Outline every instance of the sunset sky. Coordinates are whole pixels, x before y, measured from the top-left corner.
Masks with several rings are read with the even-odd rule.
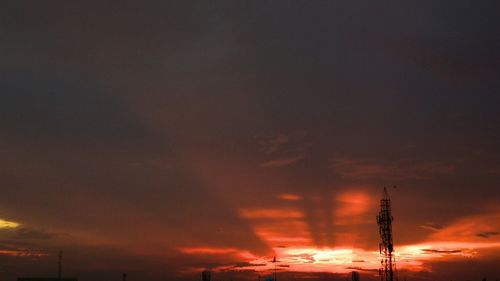
[[[276,266],[279,281],[319,280],[344,281],[351,271],[360,271],[361,280],[378,280],[379,240],[376,218],[383,187],[387,185],[393,204],[395,250],[400,281],[500,279],[500,7],[497,1],[267,1],[178,1],[2,1],[0,12],[0,281],[13,281],[18,277],[44,277],[57,275],[57,252],[64,251],[63,275],[85,281],[119,280],[125,271],[129,281],[201,281],[201,270],[213,270],[212,281],[247,281],[271,274]]]

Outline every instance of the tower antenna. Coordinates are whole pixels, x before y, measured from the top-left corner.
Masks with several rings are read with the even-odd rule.
[[[381,281],[391,281],[398,280],[396,267],[395,258],[393,255],[394,249],[393,239],[392,232],[392,224],[393,218],[391,212],[391,203],[386,187],[384,187],[382,199],[380,201],[380,212],[377,218],[377,222],[379,226],[379,233],[381,238],[381,242],[379,245],[379,249],[381,257],[381,266],[379,270],[379,274],[381,277]]]

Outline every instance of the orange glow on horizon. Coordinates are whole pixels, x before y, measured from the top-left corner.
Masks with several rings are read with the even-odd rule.
[[[373,271],[375,275],[380,265],[380,255],[377,251],[373,251],[356,248],[331,248],[299,247],[291,247],[289,248],[274,248],[274,255],[257,257],[243,250],[228,248],[204,248],[184,249],[183,253],[198,254],[211,254],[222,255],[233,254],[239,258],[246,258],[247,265],[241,268],[246,270],[251,269],[260,272],[272,272],[276,266],[280,271],[299,272],[320,272],[347,273],[355,269],[362,269],[366,271]],[[472,258],[480,254],[481,249],[500,248],[500,243],[473,243],[451,242],[431,242],[419,244],[402,246],[396,249],[395,255],[398,269],[412,271],[433,270],[425,263],[430,261]],[[231,265],[214,268],[214,270],[223,270],[234,269]],[[277,260],[276,265],[272,262],[275,255]]]
[[[47,256],[47,254],[40,252],[34,251],[16,250],[0,250],[0,255],[12,256],[17,257],[38,257]]]
[[[377,227],[372,215],[377,205],[369,194],[361,191],[350,191],[333,197],[334,204],[328,209],[328,200],[319,196],[303,197],[298,200],[287,198],[287,205],[270,208],[243,208],[239,210],[239,216],[248,223],[256,236],[269,247],[270,251],[264,256],[256,255],[247,249],[207,247],[182,248],[180,252],[196,255],[218,255],[228,260],[228,264],[211,269],[216,270],[252,270],[263,273],[272,272],[275,268],[280,271],[295,272],[318,272],[347,273],[353,270],[362,270],[377,275],[380,264],[380,253],[376,248],[358,246],[367,236],[363,233],[368,228]],[[500,251],[500,235],[495,231],[499,226],[500,211],[495,210],[490,213],[464,218],[444,227],[433,230],[424,242],[404,245],[396,245],[395,256],[398,269],[412,271],[432,271],[431,262],[438,261],[450,261],[480,257],[487,250],[495,249]],[[312,213],[320,226],[326,225],[325,219],[332,219],[331,223],[335,228],[331,234],[334,238],[333,243],[320,245],[313,235],[312,227],[309,220]],[[309,199],[316,205],[309,213],[301,209],[303,202]],[[287,197],[280,193],[277,198]],[[273,263],[273,256],[276,256],[277,262]],[[319,233],[320,237],[329,233]],[[323,227],[315,231],[324,231]]]

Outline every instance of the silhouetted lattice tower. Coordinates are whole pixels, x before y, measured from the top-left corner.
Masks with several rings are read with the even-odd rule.
[[[381,268],[379,269],[379,273],[382,281],[389,281],[398,280],[396,273],[395,275],[396,269],[395,258],[393,255],[394,248],[393,244],[392,229],[392,224],[393,218],[391,212],[391,202],[386,188],[384,186],[383,196],[380,202],[380,212],[377,218],[377,222],[379,226],[379,231],[381,239],[381,243],[379,245],[381,257]]]

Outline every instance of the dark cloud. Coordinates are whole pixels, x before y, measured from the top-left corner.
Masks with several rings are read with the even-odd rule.
[[[457,274],[466,280],[481,279],[486,276],[489,279],[495,279],[498,275],[498,255],[487,255],[485,256],[474,260],[468,259],[461,259],[450,261],[437,261],[429,264],[429,269],[431,269],[424,274],[414,273],[406,271],[404,274],[406,275],[408,279],[423,280],[430,278],[443,280],[448,279]],[[402,272],[399,273],[401,277]]]
[[[422,249],[423,252],[430,253],[436,253],[449,254],[453,254],[460,253],[463,251],[461,250],[444,250],[428,249]]]
[[[489,238],[493,236],[500,235],[500,233],[499,232],[495,232],[489,231],[491,232],[481,232],[476,234],[476,236],[484,238]]]
[[[1,70],[3,101],[0,108],[4,140],[11,140],[31,147],[50,148],[57,146],[69,147],[74,146],[79,149],[123,149],[146,150],[157,144],[153,133],[143,124],[118,100],[114,99],[96,87],[92,81],[86,81],[75,74],[59,73],[52,71],[37,72],[30,69],[23,69],[18,66],[10,68],[4,65]]]
[[[50,242],[47,240],[51,240],[60,237],[64,237],[64,234],[59,234],[48,231],[44,229],[33,228],[24,226],[22,226],[12,229],[0,229],[0,236],[3,240],[0,241],[4,246],[22,249],[29,248],[36,248],[39,242]]]
[[[356,271],[369,272],[378,272],[378,270],[368,269],[360,267],[347,267],[347,269],[356,270]]]
[[[253,267],[258,267],[265,266],[268,264],[262,263],[251,263],[245,262],[241,262],[236,264],[232,267],[236,268],[240,268]]]
[[[362,160],[346,158],[334,158],[330,160],[332,169],[343,178],[354,179],[391,178],[395,180],[406,179],[411,179],[415,180],[428,179],[435,176],[446,175],[450,174],[456,169],[455,164],[451,163],[419,162],[409,161],[390,164],[379,163]]]
[[[38,239],[44,240],[51,239],[57,236],[56,234],[45,231],[47,230],[39,229],[32,229],[24,227],[20,227],[20,228],[16,230],[17,237],[19,237],[19,239],[31,239],[40,240]]]
[[[308,155],[304,154],[299,154],[301,155],[293,156],[288,158],[284,158],[276,159],[269,160],[261,164],[262,167],[266,167],[275,168],[291,165],[300,161],[308,157]]]
[[[220,275],[221,280],[254,280],[256,273],[235,257],[189,256],[178,251],[183,248],[235,249],[251,256],[272,255],[273,250],[259,231],[257,222],[241,217],[241,210],[290,210],[300,213],[301,233],[311,233],[311,247],[333,247],[348,243],[365,249],[377,249],[376,204],[368,199],[362,216],[339,223],[338,213],[357,214],[335,198],[344,194],[361,194],[378,199],[381,186],[397,184],[393,194],[396,240],[399,245],[421,242],[462,218],[479,214],[498,204],[500,149],[499,79],[500,22],[494,2],[443,1],[430,3],[330,2],[178,1],[71,2],[65,1],[37,2],[9,1],[0,11],[2,26],[0,30],[0,155],[1,217],[22,223],[21,229],[0,230],[0,239],[5,249],[49,253],[42,257],[0,256],[12,280],[19,275],[53,275],[56,251],[64,247],[69,273],[80,276],[80,280],[111,280],[127,270],[131,279],[150,280],[170,279],[191,280],[200,276],[187,269],[238,265]],[[299,272],[282,274],[291,279],[346,280],[343,274]],[[497,238],[497,232],[474,230],[466,235],[489,241]],[[448,272],[450,279],[457,279],[452,266],[437,263],[436,271]],[[287,235],[289,224],[273,221],[268,230],[274,227]],[[473,268],[491,270],[491,260],[480,260]],[[292,194],[293,200],[278,200],[280,194]],[[312,263],[313,256],[303,257]]]
[[[432,231],[437,231],[442,229],[443,227],[444,226],[435,223],[430,222],[420,225],[420,229],[421,228]]]

